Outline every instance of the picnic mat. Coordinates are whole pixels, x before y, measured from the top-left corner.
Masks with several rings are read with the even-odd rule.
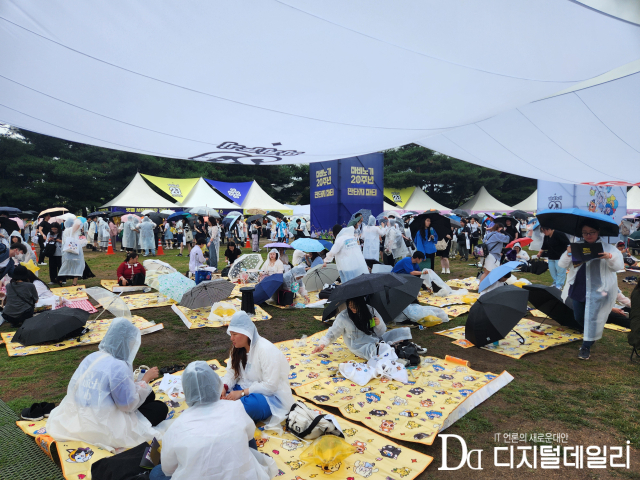
[[[521,319],[514,329],[524,337],[526,343],[522,345],[517,334],[512,330],[505,339],[500,340],[498,346],[491,344],[480,348],[513,358],[518,359],[527,354],[542,351],[552,347],[583,339],[583,335],[576,331],[565,327],[546,325],[542,325],[539,329],[545,331],[544,335],[536,334],[530,331],[534,327],[538,327],[541,323],[527,319]],[[465,325],[435,333],[439,335],[447,336],[455,340],[453,343],[464,348],[469,348],[475,346],[465,339]]]
[[[178,305],[172,305],[172,309],[189,329],[194,329],[206,327],[217,327],[228,326],[230,321],[231,317],[224,317],[222,322],[219,321],[209,320],[209,315],[212,307],[203,307],[196,309],[191,309]],[[253,322],[267,320],[273,317],[259,306],[254,306],[256,314],[251,317]],[[241,299],[237,298],[224,300],[226,302],[231,303],[239,309],[241,306]]]
[[[456,294],[454,290],[453,294],[444,297],[431,294],[422,290],[418,296],[418,301],[427,305],[438,307],[442,307],[452,305],[464,305],[468,303],[465,300],[469,301],[469,298],[477,299],[480,295],[476,293],[467,293],[463,295]]]
[[[631,329],[617,325],[617,324],[606,323],[604,327],[604,328],[620,332],[627,333],[631,332]]]
[[[53,294],[64,298],[68,300],[73,300],[88,299],[87,295],[84,291],[87,286],[81,285],[76,286],[58,287],[50,289]]]
[[[258,284],[256,283],[248,283],[244,284],[236,284],[233,290],[230,295],[230,297],[241,297],[242,293],[240,292],[240,288],[249,287],[254,287]]]
[[[101,279],[101,286],[109,291],[117,293],[124,292],[129,292],[142,291],[146,288],[150,288],[146,285],[136,286],[122,286],[118,285],[118,280],[111,280]]]
[[[104,337],[113,319],[100,319],[96,321],[88,320],[85,325],[91,330],[82,336],[54,344],[46,345],[33,345],[25,347],[18,343],[11,342],[15,332],[0,333],[5,344],[9,357],[33,355],[63,350],[75,347],[99,343]],[[140,329],[143,335],[163,329],[163,324],[156,324],[148,321],[142,317],[138,316],[133,316],[131,320],[134,325]]]
[[[157,293],[144,293],[142,294],[122,295],[121,297],[130,310],[159,307],[175,305],[179,302]]]
[[[66,307],[80,309],[86,311],[90,313],[97,313],[98,310],[94,307],[88,299],[84,300],[79,300],[65,301],[56,307],[56,309]]]
[[[451,287],[457,288],[461,288],[469,290],[478,290],[479,284],[475,277],[470,277],[463,279],[451,279],[444,282]]]
[[[295,389],[296,394],[319,404],[337,407],[346,418],[358,421],[377,432],[396,439],[431,445],[439,432],[447,428],[475,407],[514,379],[506,370],[499,375],[471,370],[467,361],[447,356],[444,360],[436,357],[424,357],[421,366],[409,369],[409,385],[383,379],[373,379],[363,388],[336,373],[333,377],[320,379]]]

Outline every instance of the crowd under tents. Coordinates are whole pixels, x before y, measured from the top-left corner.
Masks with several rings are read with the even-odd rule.
[[[458,208],[472,213],[499,212],[506,212],[514,210],[514,207],[511,207],[499,201],[488,192],[484,186],[479,189],[476,195]]]
[[[117,207],[124,208],[122,207],[139,209],[152,208],[175,208],[176,204],[164,198],[152,190],[139,173],[136,173],[133,179],[121,193],[113,199],[100,207],[113,209]]]

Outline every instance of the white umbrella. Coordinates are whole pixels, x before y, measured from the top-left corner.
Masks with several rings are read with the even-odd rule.
[[[85,289],[85,293],[101,305],[104,309],[109,311],[116,317],[132,318],[132,316],[129,308],[121,297],[101,287],[92,287]]]
[[[170,215],[174,213],[175,213],[175,211],[168,209],[164,209],[166,210],[160,210],[160,212],[158,213]]]

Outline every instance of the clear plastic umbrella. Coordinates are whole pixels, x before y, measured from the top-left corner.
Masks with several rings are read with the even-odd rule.
[[[188,291],[196,286],[195,281],[189,279],[183,275],[177,272],[168,274],[162,275],[158,278],[158,285],[157,290],[162,294],[178,302],[182,300],[183,295]]]
[[[190,209],[188,213],[205,216],[210,216],[216,218],[221,218],[218,212],[212,208],[211,208],[204,206],[199,206]]]
[[[129,308],[121,297],[101,287],[91,287],[86,289],[85,288],[85,293],[97,302],[107,311],[111,312],[116,317],[133,318]]]
[[[152,271],[163,274],[175,273],[177,270],[169,264],[160,260],[154,259],[148,259],[143,262],[144,267],[147,272],[152,272]]]

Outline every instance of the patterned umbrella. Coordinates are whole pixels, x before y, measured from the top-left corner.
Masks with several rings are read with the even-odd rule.
[[[251,254],[243,254],[234,262],[229,271],[228,278],[232,281],[237,281],[242,273],[243,269],[249,270],[254,269],[259,269],[263,262],[263,259],[261,255],[256,253]]]
[[[236,285],[223,279],[217,279],[212,281],[202,282],[183,294],[180,305],[190,309],[194,309],[204,307],[208,307],[229,297]]]
[[[307,291],[319,291],[323,289],[325,284],[330,284],[335,282],[339,278],[339,274],[336,264],[327,264],[326,267],[319,265],[310,269],[303,278],[303,282]]]
[[[158,278],[158,291],[162,294],[178,302],[181,302],[183,295],[188,291],[196,286],[195,281],[189,279],[180,273],[176,272],[171,274],[163,275]]]

